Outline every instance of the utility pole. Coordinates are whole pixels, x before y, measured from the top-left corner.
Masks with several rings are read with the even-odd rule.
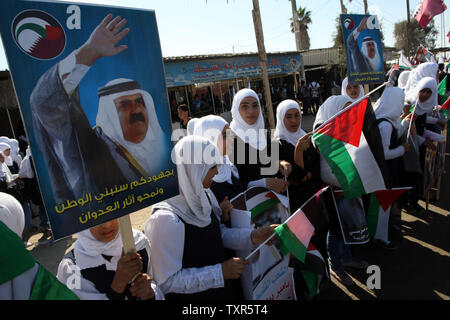
[[[343,0],[340,0],[341,10],[341,14],[347,14],[347,10],[344,5]],[[344,76],[343,67],[340,59],[339,58],[340,66],[340,71],[341,79]],[[345,41],[344,43],[344,48],[342,48],[343,53],[345,56]],[[345,61],[345,57],[344,55],[344,59]]]
[[[409,60],[409,31],[410,17],[410,13],[409,0],[406,0],[407,12],[406,32],[406,51],[407,51],[406,55]]]
[[[298,19],[298,13],[297,11],[296,0],[291,0],[292,18],[293,24],[296,43],[296,51],[299,52],[302,50],[301,39],[300,27]],[[299,84],[297,78],[297,74],[298,73],[294,72],[295,86],[295,91],[298,93]],[[301,69],[302,77],[304,77],[304,69],[303,60],[302,62]]]
[[[347,11],[344,5],[343,0],[340,0],[341,10],[341,14],[347,14]]]
[[[364,4],[364,11],[367,16],[368,13],[368,5],[367,0],[363,0]]]
[[[296,49],[297,51],[301,51],[301,36],[299,23],[298,18],[298,14],[296,6],[296,0],[291,0],[292,16],[294,31],[296,42]]]
[[[275,129],[275,121],[273,111],[269,81],[267,69],[267,55],[265,49],[263,33],[262,24],[259,6],[259,0],[253,0],[253,8],[252,12],[255,31],[259,56],[261,70],[262,74],[266,104],[266,108],[268,116],[269,124],[270,129]]]
[[[365,15],[366,15],[370,14],[368,12],[368,5],[367,0],[363,0],[364,4],[364,9]],[[369,85],[367,84],[365,84],[364,87],[365,94],[367,94],[370,90]]]

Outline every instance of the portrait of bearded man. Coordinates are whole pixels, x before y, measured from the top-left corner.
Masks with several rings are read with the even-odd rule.
[[[48,169],[50,180],[56,200],[61,201],[82,197],[89,192],[96,193],[101,192],[116,185],[123,185],[140,178],[155,174],[162,164],[165,155],[169,151],[164,149],[165,141],[164,134],[158,120],[153,99],[150,93],[142,89],[138,81],[122,78],[114,79],[98,89],[98,110],[94,127],[92,127],[81,104],[79,84],[98,59],[118,55],[129,47],[117,44],[129,33],[130,28],[124,28],[127,21],[119,17],[114,18],[110,13],[95,29],[85,43],[43,74],[35,86],[30,98],[33,123],[36,139]]]

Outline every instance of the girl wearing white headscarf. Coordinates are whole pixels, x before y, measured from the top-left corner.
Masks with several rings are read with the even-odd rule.
[[[222,117],[214,115],[209,115],[199,119],[196,124],[194,131],[194,135],[203,137],[211,141],[218,149],[222,157],[221,163],[217,165],[218,173],[213,177],[213,181],[210,188],[218,201],[222,210],[222,221],[225,222],[229,221],[229,213],[232,207],[230,200],[239,194],[244,191],[244,189],[240,181],[238,170],[230,161],[227,153],[231,148],[227,134],[230,135],[228,123]]]
[[[16,174],[12,174],[9,167],[12,165],[12,160],[10,155],[6,155],[10,152],[10,148],[9,144],[5,143],[0,143],[0,153],[1,173],[1,177],[6,184],[8,191],[6,192],[10,193],[11,189],[16,185],[16,181],[18,177],[18,175]],[[15,193],[13,195],[16,197]]]
[[[291,165],[285,161],[280,161],[277,159],[275,164],[269,158],[269,164],[263,166],[262,162],[263,156],[272,158],[272,148],[271,144],[270,131],[265,129],[263,117],[260,103],[257,93],[248,88],[238,91],[234,97],[231,111],[233,120],[230,125],[231,129],[237,137],[234,141],[233,153],[231,159],[238,170],[240,178],[244,188],[249,187],[249,182],[254,181],[251,186],[263,186],[279,193],[285,192],[288,183],[281,179],[274,178],[277,171],[286,176],[290,175]],[[273,174],[262,174],[264,170],[275,171]],[[256,163],[252,162],[256,158]]]
[[[348,77],[347,77],[343,80],[341,88],[341,95],[346,96],[350,98],[352,102],[354,102],[364,96],[364,89],[362,85],[350,85],[348,82]]]
[[[405,87],[406,100],[412,104],[416,102],[417,96],[417,85],[422,79],[426,77],[430,77],[434,79],[437,85],[439,68],[437,63],[433,62],[427,62],[421,64],[411,71],[409,75],[408,80]]]
[[[419,144],[421,145],[425,142],[428,146],[431,142],[422,137],[426,127],[430,130],[434,131],[434,125],[438,124],[442,127],[444,127],[446,123],[445,121],[432,116],[433,111],[434,107],[438,106],[438,99],[437,84],[434,78],[430,77],[426,77],[420,80],[415,89],[415,105],[414,114],[418,117],[415,119],[415,123],[418,135]]]
[[[319,155],[314,147],[310,143],[310,135],[301,129],[301,122],[302,118],[300,108],[296,101],[288,99],[283,101],[278,105],[276,114],[277,122],[274,138],[280,143],[280,159],[292,163],[292,172],[289,176],[289,192],[290,208],[293,213],[308,199],[319,190],[321,185],[320,176],[320,166]]]
[[[402,89],[405,89],[410,73],[412,72],[408,70],[401,72],[398,78],[398,87]]]
[[[9,139],[8,145],[9,144],[11,148],[11,158],[13,162],[14,170],[12,173],[18,173],[18,172],[22,159],[21,155],[19,153],[19,142],[15,139]]]
[[[408,185],[404,180],[403,156],[409,150],[410,146],[408,142],[402,143],[402,137],[408,129],[411,116],[401,121],[400,117],[403,111],[405,95],[403,89],[396,87],[390,87],[385,89],[379,100],[374,104],[374,111],[380,132],[386,163],[387,173],[386,178],[389,179],[391,187],[400,187]],[[379,220],[376,234],[374,238],[380,241],[381,246],[386,249],[396,249],[396,245],[392,243],[389,239],[393,239],[394,235],[392,234],[388,237],[388,230],[393,230],[394,224],[399,228],[401,224],[401,215],[397,203],[392,207],[397,209],[392,212],[391,218],[391,207],[386,210],[381,213],[385,218]],[[394,237],[398,238],[399,234]]]
[[[224,261],[224,247],[237,250],[248,250],[258,243],[262,243],[274,231],[269,227],[265,227],[255,230],[242,228],[236,229],[229,229],[219,223],[221,212],[219,205],[213,193],[208,189],[217,170],[220,154],[218,150],[210,140],[196,136],[188,136],[181,139],[176,145],[174,149],[177,165],[180,194],[172,198],[152,206],[152,214],[145,225],[145,233],[148,237],[152,246],[152,255],[151,262],[154,278],[168,299],[195,300],[199,299],[210,300],[233,299],[230,280],[239,278],[248,262],[240,258],[235,258]]]
[[[151,267],[149,262],[151,258],[149,242],[145,235],[137,230],[132,230],[137,253],[124,255],[122,240],[117,219],[78,233],[74,249],[64,256],[58,267],[57,278],[69,287],[74,287],[73,292],[82,300],[122,300],[126,299],[133,300],[139,299],[143,300],[154,299],[160,300],[164,297],[154,282],[150,280],[151,274]],[[73,275],[78,274],[79,278],[74,284]]]
[[[404,99],[405,95],[402,89],[394,87],[390,87],[385,89],[381,97],[374,105],[374,112],[377,119],[381,135],[385,158],[386,160],[390,160],[398,158],[404,155],[407,148],[409,148],[409,143],[401,144],[400,145],[399,140],[409,127],[409,120],[403,120],[402,122],[400,117],[403,111]],[[391,137],[397,137],[392,140]],[[395,171],[391,174],[397,174]]]

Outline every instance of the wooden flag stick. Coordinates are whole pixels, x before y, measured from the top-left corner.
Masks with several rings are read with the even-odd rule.
[[[136,247],[134,242],[134,238],[131,224],[130,215],[127,215],[123,216],[118,219],[120,232],[123,244],[124,252],[125,255],[129,253],[136,253]]]
[[[137,252],[135,244],[130,217],[129,213],[128,215],[123,216],[118,219],[121,236],[123,244],[123,248],[124,252],[125,255],[129,253],[135,253]],[[140,273],[137,273],[132,279],[129,283],[130,284],[137,278]]]

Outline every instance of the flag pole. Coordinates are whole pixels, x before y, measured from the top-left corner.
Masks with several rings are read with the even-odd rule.
[[[295,216],[296,216],[301,209],[321,191],[325,191],[330,187],[328,186],[324,188],[323,188],[316,193],[311,197],[292,215],[283,223],[287,223],[290,220]],[[246,257],[245,260],[248,260],[252,255],[258,251],[271,239],[277,234],[275,233],[274,233],[269,237],[261,244]]]

